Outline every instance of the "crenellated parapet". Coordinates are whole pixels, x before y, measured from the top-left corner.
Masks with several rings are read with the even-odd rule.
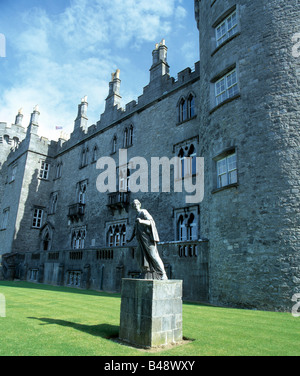
[[[69,140],[62,145],[62,151],[98,133],[131,116],[136,112],[140,112],[156,102],[172,94],[177,90],[181,89],[185,86],[199,80],[200,74],[200,62],[195,63],[193,68],[188,67],[178,73],[176,78],[169,76],[169,66],[167,62],[167,48],[163,39],[160,43],[156,44],[152,53],[153,61],[150,71],[150,80],[148,85],[143,88],[143,93],[136,100],[132,100],[123,107],[121,107],[121,97],[120,90],[121,82],[119,68],[116,72],[112,73],[111,80],[109,84],[109,92],[106,101],[105,109],[97,123],[87,127],[87,108],[88,104],[86,98],[78,105],[78,114],[74,124],[74,129]]]

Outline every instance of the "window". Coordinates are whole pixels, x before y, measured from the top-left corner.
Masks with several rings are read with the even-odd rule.
[[[177,223],[177,240],[181,241],[186,240],[186,233],[185,229],[184,216],[182,215],[181,214]]]
[[[87,181],[83,181],[79,183],[78,184],[78,203],[85,204],[86,202],[86,197],[87,185]]]
[[[81,163],[80,167],[85,167],[88,163],[88,159],[89,149],[90,148],[87,147],[83,148],[81,156]]]
[[[187,228],[186,226],[187,232],[187,240],[196,240],[197,238],[196,230],[196,226],[195,217],[193,213],[191,213],[188,218],[187,223]]]
[[[6,208],[3,212],[2,222],[1,227],[2,230],[5,230],[6,229],[8,224],[9,214],[10,209],[8,208]]]
[[[98,148],[96,144],[93,149],[92,159],[92,163],[93,163],[97,161],[97,158]]]
[[[43,237],[42,244],[43,249],[44,251],[48,251],[50,249],[49,245],[50,247],[50,236],[48,231],[46,231]]]
[[[233,13],[232,13],[222,22],[215,28],[216,36],[216,45],[217,47],[237,32],[237,14],[235,10]]]
[[[84,227],[82,228],[77,228],[72,230],[72,239],[71,243],[72,249],[83,249],[85,244],[86,232],[86,228]]]
[[[178,115],[178,119],[179,123],[183,122],[192,118],[196,115],[195,108],[195,97],[193,94],[189,94],[187,98],[187,99],[183,97],[180,99],[178,106],[178,111],[179,111]]]
[[[41,228],[43,216],[43,209],[35,208],[34,210],[32,226],[34,228]]]
[[[117,149],[117,138],[115,135],[112,142],[112,153],[116,153]]]
[[[221,159],[217,161],[217,188],[221,188],[228,185],[232,184],[237,183],[237,168],[236,153],[234,152],[226,157]]]
[[[196,170],[196,155],[197,157],[196,150],[194,144],[192,144],[181,148],[179,152],[178,156],[180,159],[180,166],[179,171],[180,175],[179,178],[183,178],[186,176],[195,175],[197,171]]]
[[[128,129],[126,128],[124,132],[124,139],[123,146],[125,149],[128,145]]]
[[[216,82],[215,83],[215,91],[216,105],[218,105],[228,99],[236,95],[240,91],[238,90],[237,73],[235,69],[234,69]]]
[[[129,128],[125,128],[124,132],[123,147],[126,148],[133,145],[133,128],[132,124]]]
[[[179,209],[175,211],[176,225],[176,240],[181,241],[192,241],[197,240],[198,236],[198,222],[199,218],[198,213],[198,207],[192,206],[194,207],[183,208],[185,209]]]
[[[53,192],[55,193],[51,193],[50,199],[50,203],[49,214],[53,214],[56,213],[58,197],[58,192]]]
[[[117,170],[118,173],[117,180],[119,184],[118,185],[118,191],[121,192],[126,192],[130,191],[130,182],[129,184],[130,178],[130,169],[126,166],[122,167],[119,167]]]
[[[129,129],[129,137],[128,142],[129,140],[129,146],[133,145],[133,126],[131,125]]]
[[[11,178],[10,182],[13,182],[15,180],[17,172],[17,165],[13,165],[12,167]]]
[[[56,173],[55,178],[57,179],[61,177],[62,175],[62,162],[58,162],[56,166]]]
[[[195,116],[195,99],[193,95],[191,93],[190,96],[188,98],[188,109],[187,107],[188,113],[188,118],[191,118]]]
[[[40,179],[44,179],[47,180],[49,176],[50,164],[45,162],[46,161],[41,161],[41,166],[39,176]]]
[[[110,247],[125,246],[126,244],[126,225],[121,223],[118,224],[110,225],[107,232],[107,245]]]
[[[183,98],[182,98],[179,104],[179,122],[184,122],[187,118],[187,109],[186,100]]]
[[[68,280],[67,285],[76,287],[80,287],[81,283],[82,272],[80,271],[69,271],[68,274]]]

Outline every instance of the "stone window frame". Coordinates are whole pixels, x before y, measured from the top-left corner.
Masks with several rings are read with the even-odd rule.
[[[117,145],[118,139],[116,134],[115,134],[112,139],[112,141],[111,145],[112,149],[111,154],[115,154],[117,151]]]
[[[197,117],[196,108],[196,94],[192,91],[191,91],[186,95],[181,95],[177,103],[177,125],[187,122]]]
[[[127,225],[128,227],[128,220],[118,220],[120,221],[111,222],[107,222],[106,225],[106,246],[111,247],[124,247],[126,244],[126,234],[128,230]]]
[[[220,49],[225,45],[235,38],[241,34],[240,10],[240,8],[239,4],[235,4],[224,12],[223,14],[216,19],[212,25],[211,43],[211,52],[212,50],[211,56],[212,56]],[[236,13],[236,28],[235,32],[231,35],[230,35],[219,44],[217,42],[217,28],[223,24],[232,14]]]
[[[215,102],[216,106],[220,105],[227,100],[231,99],[239,93],[239,89],[237,71],[235,68],[227,73],[219,79],[214,83],[215,95]]]
[[[77,195],[76,193],[77,199],[77,203],[86,204],[86,198],[88,183],[88,179],[84,179],[84,180],[78,182],[77,185]]]
[[[240,97],[241,96],[240,91],[239,69],[238,64],[234,63],[229,65],[223,70],[216,75],[211,79],[211,107],[210,114],[211,114],[224,105]],[[222,81],[222,79],[226,81],[225,85],[225,89],[226,97],[221,101],[217,104],[217,94],[216,85]],[[230,75],[234,73],[235,71],[236,77],[236,82],[232,85],[228,85],[228,82],[226,80]],[[232,93],[232,94],[228,92],[232,87],[236,87],[238,89]]]
[[[62,177],[62,169],[63,163],[64,162],[61,161],[57,162],[56,167],[55,178],[54,180],[58,179]]]
[[[48,215],[50,215],[55,214],[57,209],[57,205],[59,193],[59,191],[54,191],[56,192],[51,192],[50,197],[49,208]]]
[[[218,47],[222,45],[226,40],[230,38],[235,34],[237,33],[238,27],[237,11],[236,8],[229,15],[225,17],[225,19],[221,21],[218,25],[216,25],[215,29],[216,47]],[[221,33],[223,34],[219,34],[219,31],[223,32]],[[231,21],[232,25],[229,25]]]
[[[132,124],[130,126],[126,126],[123,133],[123,149],[131,147],[133,144],[133,136],[134,128]]]
[[[89,147],[86,145],[85,144],[81,152],[80,159],[80,168],[83,168],[87,166],[89,162]]]
[[[193,157],[197,157],[199,146],[199,138],[200,137],[197,136],[190,138],[174,145],[173,146],[173,153],[175,153],[178,158],[178,162],[181,164],[174,170],[177,171],[175,178],[177,180],[181,180],[186,176],[193,176],[197,175],[195,170],[195,174],[193,174]],[[186,167],[186,171],[189,172],[183,176],[182,175],[182,163],[185,163],[184,167]],[[192,152],[189,156],[189,152],[193,144],[194,148],[193,153]],[[183,151],[183,154],[180,152]],[[188,159],[188,158],[192,158],[192,159]],[[190,163],[186,162],[189,161]]]
[[[214,166],[213,170],[214,174],[214,182],[213,184],[215,188],[212,191],[213,194],[227,189],[233,188],[237,188],[239,185],[239,173],[238,175],[239,168],[239,164],[238,151],[237,147],[233,146],[226,149],[213,158]],[[229,183],[223,186],[219,186],[218,181],[218,168],[217,166],[219,161],[223,160],[233,155],[237,156],[236,157],[236,181],[232,183]]]
[[[42,180],[49,180],[50,170],[51,164],[47,161],[45,159],[41,159],[40,162],[41,166],[40,166],[38,178]]]
[[[74,250],[84,249],[85,243],[87,236],[87,227],[85,226],[82,226],[78,227],[73,227],[71,230],[71,249]]]
[[[3,212],[1,224],[1,230],[6,230],[8,225],[10,211],[10,207],[8,207],[4,209]]]
[[[98,148],[97,144],[95,145],[94,145],[92,154],[92,158],[91,163],[96,163],[97,161]]]
[[[32,220],[32,224],[31,228],[34,229],[39,229],[42,227],[44,215],[44,209],[45,208],[36,206],[34,207],[33,208]]]
[[[200,212],[199,205],[191,205],[193,206],[188,206],[181,208],[174,209],[174,227],[175,241],[182,242],[195,241],[199,239],[200,233],[200,227],[199,229],[200,221]],[[180,233],[180,229],[185,229],[183,234]],[[195,228],[194,236],[192,229]],[[182,223],[180,226],[179,224],[182,219]],[[193,217],[193,223],[190,222]]]
[[[11,174],[9,183],[11,183],[15,181],[17,173],[18,165],[18,163],[14,163],[11,168]]]

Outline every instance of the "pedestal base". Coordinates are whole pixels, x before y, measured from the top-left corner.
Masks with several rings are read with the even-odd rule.
[[[149,348],[178,343],[182,341],[182,280],[151,280],[123,279],[122,283],[120,325],[120,331],[119,336],[120,340],[127,342],[134,346]]]

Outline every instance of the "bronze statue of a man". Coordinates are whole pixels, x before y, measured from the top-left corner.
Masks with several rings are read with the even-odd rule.
[[[128,243],[132,241],[135,236],[136,236],[139,245],[137,255],[137,259],[140,267],[143,273],[145,273],[147,279],[168,280],[165,270],[164,265],[159,255],[157,247],[157,242],[159,242],[159,238],[155,223],[152,217],[147,210],[141,208],[141,204],[138,200],[134,200],[132,206],[138,213],[133,233],[131,237],[128,241]],[[152,279],[148,276],[152,274]]]

